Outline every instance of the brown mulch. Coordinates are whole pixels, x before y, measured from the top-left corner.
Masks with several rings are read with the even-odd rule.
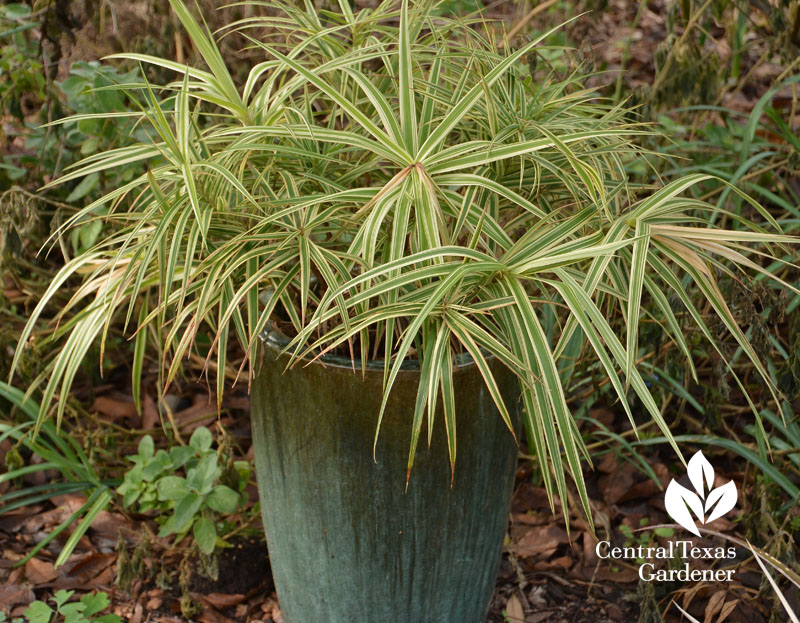
[[[113,509],[100,514],[65,565],[55,569],[53,564],[66,535],[19,568],[15,563],[84,501],[81,495],[69,495],[0,516],[0,608],[18,617],[34,598],[43,599],[60,589],[107,592],[112,600],[112,610],[131,623],[183,621],[182,609],[202,623],[278,623],[282,621],[269,570],[265,544],[260,536],[234,538],[232,548],[222,550],[216,563],[216,580],[201,572],[208,562],[187,554],[188,543],[175,544],[155,536],[151,523],[145,517],[129,517]],[[684,587],[639,583],[634,561],[599,560],[595,553],[596,541],[585,521],[572,510],[568,533],[558,502],[553,515],[544,489],[533,482],[530,461],[520,460],[508,536],[488,623],[512,621],[560,623],[647,621],[646,609],[664,611],[672,598],[700,621],[767,623],[773,599],[758,599],[761,576],[754,564],[738,570],[732,583],[689,583]],[[619,526],[639,527],[643,518],[651,525],[670,522],[663,508],[663,490],[628,462],[608,452],[586,476],[597,535],[618,545],[626,544]],[[113,401],[124,402],[124,396],[109,392],[104,399],[96,398],[94,406],[108,420],[133,426],[131,412]],[[176,401],[175,421],[182,421],[181,429],[193,426],[195,417],[179,418],[182,413],[196,414],[201,400],[196,395]],[[224,411],[222,419],[231,430],[240,430],[246,448],[246,410],[239,408]],[[734,515],[718,520],[710,527],[731,535],[738,532],[737,520],[749,510],[742,501]],[[667,465],[655,451],[648,459],[663,487],[672,476]],[[625,429],[624,418],[598,408],[590,416],[616,429]],[[732,477],[742,491],[744,474],[730,471],[717,475],[723,482]],[[679,611],[670,607],[664,621],[679,621]],[[230,398],[239,407],[243,406],[241,397]],[[690,538],[687,533],[676,533],[675,538]]]

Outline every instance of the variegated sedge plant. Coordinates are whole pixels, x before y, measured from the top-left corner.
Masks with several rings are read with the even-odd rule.
[[[121,324],[134,341],[133,392],[138,406],[142,369],[149,344],[158,351],[165,392],[203,330],[214,335],[207,361],[215,371],[217,400],[222,400],[229,343],[239,341],[248,367],[260,333],[272,322],[290,333],[292,361],[334,351],[352,356],[355,368],[371,359],[384,360],[384,407],[403,360],[418,359],[422,371],[410,436],[409,473],[425,426],[429,442],[440,398],[452,465],[457,462],[457,436],[452,377],[457,353],[471,355],[500,413],[512,430],[510,408],[502,399],[487,359],[494,358],[519,378],[527,441],[538,457],[552,506],[554,493],[566,501],[567,473],[574,480],[584,512],[591,518],[581,463],[591,462],[566,401],[571,360],[586,357],[604,373],[635,429],[629,396],[635,395],[680,456],[664,418],[637,368],[639,324],[645,313],[683,357],[696,380],[691,350],[672,304],[677,299],[705,339],[722,354],[707,324],[704,307],[715,313],[769,384],[769,377],[729,309],[714,274],[761,273],[779,286],[792,287],[761,268],[775,246],[793,243],[766,210],[748,199],[763,226],[687,195],[706,175],[690,175],[650,189],[629,183],[625,165],[643,154],[634,141],[648,129],[630,122],[630,110],[608,103],[583,87],[581,73],[533,75],[524,60],[538,51],[547,34],[512,51],[494,27],[436,16],[428,2],[387,2],[355,13],[341,0],[338,13],[280,2],[280,16],[245,19],[228,26],[264,53],[241,86],[235,83],[212,37],[179,0],[169,0],[207,66],[203,69],[135,53],[114,56],[173,70],[178,78],[167,85],[120,85],[141,103],[136,117],[149,128],[154,141],[87,157],[55,183],[64,183],[132,161],[148,161],[149,172],[79,211],[67,226],[107,205],[106,237],[92,249],[66,262],[34,311],[19,343],[24,346],[54,293],[77,277],[83,280],[49,340],[63,342],[43,378],[42,419],[55,399],[60,420],[70,387],[89,348],[99,340],[101,353],[112,322]],[[713,225],[720,212],[738,225],[734,231]],[[382,413],[376,413],[376,440]]]

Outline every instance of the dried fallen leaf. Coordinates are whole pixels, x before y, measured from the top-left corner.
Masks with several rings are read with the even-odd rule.
[[[104,587],[113,584],[116,575],[112,572],[112,568],[109,566],[85,584],[87,588],[91,588]]]
[[[209,395],[195,394],[192,405],[184,409],[174,413],[174,418],[179,428],[189,434],[201,426],[207,426],[213,422],[218,416],[216,401]]]
[[[24,578],[24,574],[25,570],[24,567],[19,567],[12,570],[7,579],[7,585],[14,585],[21,584]]]
[[[142,429],[147,430],[155,429],[156,427],[160,426],[161,419],[154,401],[149,394],[145,394],[142,407]]]
[[[617,604],[613,603],[607,603],[605,606],[605,610],[611,621],[622,621],[624,616],[621,608]]]
[[[135,405],[132,400],[125,400],[114,398],[107,396],[98,396],[94,401],[91,407],[91,411],[98,412],[114,420],[128,418],[132,418],[137,416],[137,411]]]
[[[568,536],[565,530],[555,525],[546,525],[532,528],[511,548],[517,556],[522,558],[536,556],[548,557],[554,553],[558,546],[568,542]]]
[[[682,606],[684,609],[688,609],[692,601],[697,595],[699,591],[703,588],[704,584],[702,583],[698,583],[690,587],[683,589],[680,591],[682,594]]]
[[[613,411],[607,408],[600,407],[592,409],[589,414],[589,417],[598,421],[602,424],[609,428],[612,427],[615,419],[615,415]]]
[[[609,504],[617,504],[631,489],[635,481],[635,476],[636,468],[627,463],[618,468],[612,473],[604,475],[598,480],[598,484],[603,500]]]
[[[79,494],[67,494],[63,495],[55,496],[49,500],[54,504],[58,505],[62,511],[71,514],[77,511],[85,504],[87,500],[86,496]]]
[[[138,603],[134,605],[134,611],[132,616],[128,619],[128,623],[141,623],[144,614],[142,605]]]
[[[517,595],[512,595],[507,602],[505,610],[507,620],[514,623],[524,623],[525,621],[524,613],[522,605]]]
[[[15,606],[19,604],[28,604],[36,598],[32,588],[9,584],[5,586],[0,587],[0,607],[6,610],[10,610]]]
[[[241,603],[246,599],[246,596],[242,594],[233,594],[211,593],[203,597],[213,606],[219,610],[223,610]]]
[[[573,560],[571,556],[565,555],[551,560],[548,564],[551,568],[556,569],[566,570],[570,568],[573,564]]]
[[[98,543],[99,546],[106,545],[110,545],[112,548],[119,538],[120,534],[129,541],[135,541],[138,537],[137,524],[133,521],[120,514],[104,510],[100,512],[91,524],[92,533],[94,538],[99,538],[106,543]]]
[[[583,564],[595,564],[597,557],[596,540],[587,532],[582,532],[582,544]]]
[[[528,600],[529,604],[535,607],[542,607],[547,605],[547,601],[546,596],[547,592],[544,586],[540,585],[533,587],[528,595]]]
[[[724,623],[724,622],[736,608],[739,602],[738,598],[733,600],[726,602],[721,609],[718,617],[716,623]]]
[[[27,526],[31,516],[38,514],[41,510],[43,506],[32,506],[23,508],[8,512],[4,512],[0,518],[0,530],[11,533],[15,533],[20,531]],[[2,556],[6,557],[6,551],[5,549]]]
[[[156,597],[151,597],[147,602],[145,606],[148,612],[152,612],[157,610],[161,608],[163,604],[163,599]]]
[[[109,554],[91,553],[78,561],[75,565],[70,568],[69,576],[86,581],[96,576],[116,561],[116,554]]]
[[[712,623],[715,616],[721,609],[725,601],[726,592],[725,590],[721,590],[714,593],[709,599],[704,612],[704,623]]]
[[[59,575],[53,564],[49,562],[36,558],[31,558],[25,565],[25,576],[30,582],[36,586],[54,581]]]
[[[546,490],[542,487],[536,487],[529,483],[524,483],[518,487],[514,494],[512,501],[512,512],[517,513],[526,513],[531,510],[545,510],[550,513],[550,505]],[[561,501],[554,498],[555,512],[558,513],[561,511]]]
[[[201,623],[233,623],[232,620],[218,612],[214,608],[206,607],[197,619]]]
[[[583,570],[585,580],[593,580],[597,582],[612,582],[616,584],[624,584],[639,581],[638,571],[625,568],[617,568],[613,569],[606,566],[602,566],[595,571],[593,568]]]
[[[596,465],[596,470],[601,473],[606,474],[612,473],[618,469],[618,464],[614,454],[612,453],[608,453],[603,456],[601,461]]]

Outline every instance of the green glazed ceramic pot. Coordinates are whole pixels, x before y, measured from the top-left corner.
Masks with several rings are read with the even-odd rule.
[[[390,395],[373,459],[373,440],[382,397],[382,363],[354,372],[350,362],[335,357],[308,365],[299,364],[285,371],[287,357],[278,355],[280,337],[266,336],[252,388],[251,415],[258,489],[274,579],[285,623],[482,623],[486,616],[498,569],[509,510],[518,448],[503,422],[474,363],[460,364],[454,373],[457,433],[457,456],[453,486],[442,414],[437,414],[430,449],[423,430],[407,492],[405,486],[413,411],[419,378],[419,370],[402,369]],[[509,409],[518,418],[518,386],[514,376],[495,363],[493,372]]]

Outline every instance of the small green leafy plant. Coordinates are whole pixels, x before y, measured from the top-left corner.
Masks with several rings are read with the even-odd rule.
[[[107,595],[103,592],[83,595],[79,601],[69,602],[75,591],[59,590],[49,601],[53,604],[53,608],[44,601],[34,601],[24,612],[24,618],[16,618],[9,620],[4,612],[0,612],[0,623],[25,623],[79,623],[122,623],[122,618],[115,614],[98,615],[109,607],[110,601]]]
[[[636,533],[629,525],[623,524],[620,527],[620,531],[625,538],[624,547],[636,546],[649,547],[653,544],[654,536],[666,538],[670,538],[674,536],[674,532],[673,528],[667,527],[659,527],[652,530],[642,530]],[[649,522],[648,518],[642,517],[639,522],[640,528],[646,528]],[[637,564],[642,564],[645,560],[642,558],[636,558]]]
[[[176,540],[180,540],[191,531],[199,548],[203,553],[210,554],[218,544],[225,544],[218,538],[217,523],[221,515],[234,513],[246,499],[243,490],[250,476],[249,464],[245,461],[236,461],[234,465],[238,481],[236,490],[219,482],[224,472],[219,464],[217,451],[212,448],[212,434],[206,427],[200,427],[193,433],[188,446],[176,446],[167,451],[162,449],[155,451],[153,439],[148,434],[140,441],[137,454],[128,457],[134,464],[125,474],[123,482],[117,489],[126,508],[135,505],[137,512],[157,511],[156,521],[161,525],[159,536],[177,535]],[[177,475],[182,470],[186,476]]]
[[[90,156],[135,142],[147,140],[147,132],[130,117],[132,102],[119,86],[139,80],[138,69],[123,73],[112,66],[94,62],[75,62],[70,69],[70,76],[63,81],[55,83],[66,99],[66,108],[78,115],[87,115],[91,118],[68,118],[58,123],[59,140],[67,149],[72,159]],[[69,203],[93,200],[101,195],[130,181],[142,172],[142,164],[134,162],[126,164],[109,171],[91,173],[71,189],[65,200]],[[108,209],[106,205],[98,205],[83,217],[79,225],[71,232],[70,241],[74,252],[78,253],[90,249],[99,238],[104,222],[97,217],[105,216]],[[47,138],[40,129],[28,138],[28,147],[35,148]]]
[[[77,160],[130,144],[148,140],[147,130],[133,118],[138,105],[125,89],[125,85],[140,80],[138,69],[123,72],[108,64],[80,61],[72,64],[67,79],[53,82],[53,92],[58,101],[59,116],[65,114],[71,115],[46,124],[35,124],[28,128],[25,145],[27,155],[21,160],[21,164],[35,164],[52,175],[68,168]],[[60,192],[67,203],[77,204],[94,199],[130,181],[143,172],[142,164],[134,162],[122,164],[113,170],[90,173],[76,184],[67,186]],[[96,240],[100,230],[99,221],[90,217],[106,214],[105,205],[98,205],[81,219],[81,223],[98,222],[93,229],[79,226],[76,230],[84,232],[73,236],[71,241],[75,252],[90,248]]]
[[[124,86],[140,80],[138,67],[124,73],[111,65],[95,62],[77,61],[70,66],[69,75],[62,81],[45,82],[38,49],[18,42],[0,47],[0,103],[18,119],[14,132],[24,137],[24,150],[7,154],[0,165],[10,182],[20,181],[27,172],[35,177],[58,175],[82,158],[104,153],[115,148],[148,140],[148,129],[133,118],[140,106]],[[93,200],[130,181],[144,171],[141,162],[122,163],[113,170],[95,172],[54,192],[57,198],[76,205]],[[91,248],[98,238],[102,227],[102,221],[95,217],[106,216],[106,205],[99,205],[80,218],[80,225],[73,230],[70,240],[75,254]],[[22,102],[33,110],[23,117]],[[4,7],[0,7],[0,31],[4,22]],[[13,36],[23,38],[24,31]],[[5,42],[0,32],[0,46]]]
[[[0,106],[12,123],[11,127],[21,125],[25,116],[25,108],[38,106],[47,97],[47,84],[36,41],[31,35],[32,30],[40,25],[38,20],[33,18],[31,9],[28,5],[20,3],[0,4]],[[23,177],[26,171],[12,162],[5,156],[0,162],[0,170],[9,180],[14,181]],[[5,139],[6,127],[0,130],[0,137]]]
[[[39,26],[39,22],[32,15],[31,7],[23,3],[0,4],[0,102],[5,110],[18,119],[23,119],[23,99],[27,98],[34,101],[43,99],[45,95],[46,83],[42,65],[38,57],[38,45],[30,34],[31,30]]]

